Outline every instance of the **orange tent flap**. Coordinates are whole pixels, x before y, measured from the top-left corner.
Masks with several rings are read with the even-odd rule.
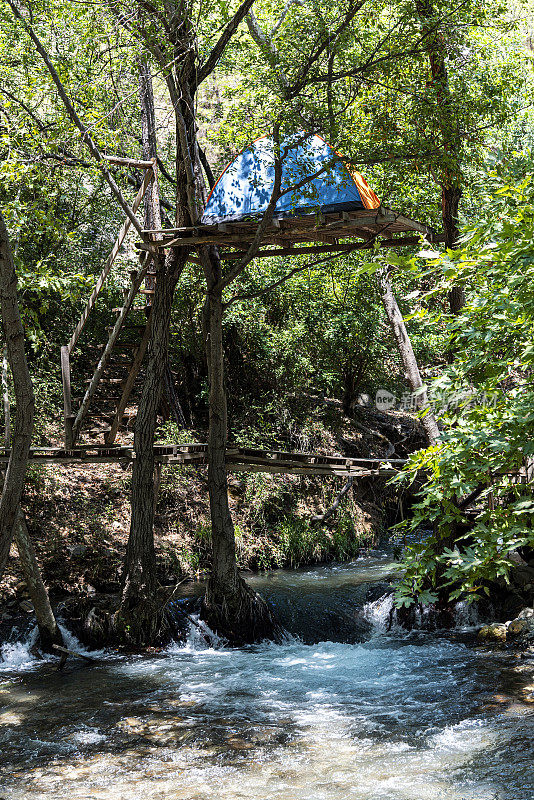
[[[381,203],[374,191],[370,188],[366,181],[360,173],[352,170],[348,170],[356,185],[363,204],[366,209],[375,209],[380,207]]]

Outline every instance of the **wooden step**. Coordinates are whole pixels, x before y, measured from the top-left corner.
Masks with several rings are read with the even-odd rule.
[[[108,371],[114,369],[128,370],[132,363],[132,358],[127,355],[123,358],[114,358],[108,362],[106,369]],[[98,362],[94,362],[92,365],[93,370],[95,370],[97,366]]]
[[[111,426],[108,426],[98,429],[98,434],[102,434],[106,435],[108,433],[112,430]],[[133,433],[133,428],[127,428],[128,431]]]
[[[127,327],[123,327],[119,335],[120,336],[129,333],[134,333],[138,334],[144,330],[146,326],[141,324],[134,324]],[[109,327],[106,329],[110,335],[113,330],[113,327]]]
[[[99,382],[99,385],[110,384],[120,384],[124,382],[126,378],[120,377],[112,377],[102,376]],[[93,378],[84,379],[84,384],[90,384]]]
[[[146,310],[150,307],[145,305],[146,306],[143,306],[131,307],[130,312],[146,312]],[[112,312],[118,314],[122,312],[122,307],[112,308]]]
[[[106,422],[111,423],[116,415],[112,412],[108,413],[92,414],[90,419],[99,419]],[[130,420],[135,419],[137,415],[137,411],[133,412],[124,412],[121,418],[121,422],[126,420]]]
[[[119,342],[114,345],[113,352],[131,352],[136,350],[139,346],[139,342]],[[106,345],[99,345],[100,350],[104,350]]]

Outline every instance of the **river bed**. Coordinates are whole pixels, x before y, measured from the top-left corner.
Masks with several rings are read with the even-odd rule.
[[[347,565],[271,573],[251,580],[270,600],[294,637],[281,645],[266,644],[243,649],[208,646],[194,627],[187,643],[151,656],[119,657],[103,653],[95,665],[70,662],[64,673],[57,673],[54,663],[36,664],[29,655],[27,642],[4,646],[0,670],[0,798],[19,800],[376,800],[531,800],[534,796],[534,717],[528,704],[512,700],[515,680],[507,659],[462,641],[462,632],[438,634],[386,630],[390,602],[374,584],[392,572],[388,557],[378,554]]]

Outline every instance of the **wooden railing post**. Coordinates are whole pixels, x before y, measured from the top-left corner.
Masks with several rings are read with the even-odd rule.
[[[70,377],[70,351],[68,346],[61,346],[61,365],[64,405],[64,429],[65,449],[70,450],[73,446],[72,423],[73,423],[72,414],[71,386]]]

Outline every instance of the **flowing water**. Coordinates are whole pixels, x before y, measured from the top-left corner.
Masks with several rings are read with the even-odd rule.
[[[0,798],[39,800],[275,800],[530,800],[534,797],[533,754],[534,719],[527,704],[498,702],[513,690],[513,679],[503,658],[471,647],[458,636],[386,630],[390,602],[372,582],[381,581],[391,568],[386,559],[377,556],[338,567],[275,573],[253,579],[254,586],[270,598],[287,627],[298,636],[281,645],[267,644],[238,650],[207,646],[195,627],[188,643],[151,656],[115,658],[105,654],[93,665],[70,662],[63,674],[51,662],[36,667],[24,644],[4,646],[0,680]]]

